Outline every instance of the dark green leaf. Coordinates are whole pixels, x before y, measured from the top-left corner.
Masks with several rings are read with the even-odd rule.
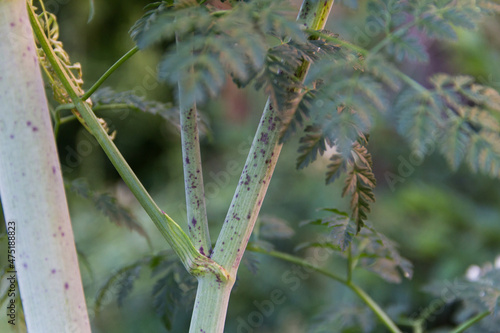
[[[456,40],[457,38],[456,32],[450,24],[436,15],[432,14],[428,14],[419,21],[419,28],[431,38],[435,38],[447,40]]]
[[[300,139],[299,156],[297,160],[297,168],[300,169],[307,167],[311,163],[316,160],[318,154],[322,156],[326,149],[326,142],[320,127],[308,126],[305,130],[305,136]]]
[[[398,129],[400,134],[408,137],[413,149],[418,155],[423,156],[427,153],[429,149],[434,143],[437,137],[439,127],[442,122],[440,118],[440,102],[430,95],[419,94],[412,89],[406,89],[401,92],[397,98],[394,109],[399,118]]]
[[[102,286],[97,294],[95,302],[95,311],[97,315],[100,313],[102,307],[109,305],[112,297],[116,297],[119,305],[122,305],[125,298],[132,290],[134,282],[138,278],[142,268],[149,259],[141,259],[141,260],[130,265],[123,267],[110,276],[104,285]]]
[[[360,263],[361,267],[365,268],[377,274],[387,281],[393,283],[397,283],[401,282],[401,277],[400,270],[405,278],[411,279],[413,272],[413,266],[408,260],[400,255],[395,243],[382,234],[376,231],[369,225],[365,228],[364,228],[358,236],[359,242],[364,244],[360,254],[357,247],[353,249],[353,256],[358,256],[361,258]]]
[[[396,60],[400,62],[406,59],[411,62],[428,62],[429,58],[428,54],[424,46],[416,37],[406,35],[402,37],[396,36],[391,36],[391,43],[387,47],[388,53],[394,56]]]
[[[347,213],[334,209],[323,209],[332,214],[324,218],[305,222],[301,225],[318,225],[327,227],[330,232],[327,238],[317,242],[309,242],[298,246],[297,250],[300,249],[310,247],[327,247],[336,250],[345,251],[353,239],[355,232],[353,224]]]

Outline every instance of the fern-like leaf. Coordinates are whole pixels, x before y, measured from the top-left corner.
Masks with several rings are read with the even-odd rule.
[[[215,16],[211,11],[212,7],[201,6],[195,1],[175,3],[162,3],[142,17],[131,30],[131,35],[140,48],[144,48],[156,42],[164,40],[170,43],[160,64],[159,76],[163,80],[174,84],[178,83],[183,90],[184,103],[202,102],[208,98],[217,96],[225,81],[227,74],[231,75],[234,81],[244,86],[266,67],[267,51],[270,45],[265,35],[272,34],[279,37],[286,36],[299,43],[306,43],[306,37],[296,22],[284,15],[282,1],[259,0],[250,2],[238,2],[229,10]],[[266,68],[273,67],[275,72],[283,69],[276,69],[278,63],[268,63]],[[175,48],[173,41],[175,36],[180,41]],[[294,76],[287,76],[287,81]]]
[[[409,34],[409,29],[415,26],[427,37],[441,39],[457,39],[456,28],[475,29],[480,21],[488,14],[500,12],[500,6],[493,1],[488,0],[480,1],[461,0],[455,1],[448,0],[440,1],[397,1],[375,0],[368,3],[368,10],[372,15],[368,17],[368,24],[375,20],[388,33],[385,40],[378,45],[385,46],[386,51],[399,61],[408,60],[414,62],[428,62],[428,55],[423,40]]]
[[[328,236],[325,240],[300,244],[296,249],[297,250],[310,247],[325,247],[339,251],[345,251],[352,241],[355,233],[355,229],[352,222],[347,213],[334,209],[322,209],[331,214],[328,217],[305,222],[301,225],[317,225],[326,227],[330,232]]]
[[[175,38],[176,33],[182,36],[195,29],[200,30],[206,29],[212,23],[212,19],[207,9],[198,5],[194,1],[189,4],[185,2],[174,6],[174,1],[161,1],[150,5],[145,8],[149,9],[132,27],[129,32],[132,38],[136,43],[139,48],[144,49],[163,40],[173,42]]]
[[[132,91],[115,92],[112,88],[105,87],[98,90],[92,95],[92,99],[95,111],[99,111],[102,109],[113,108],[126,109],[158,115],[170,123],[175,129],[180,129],[179,110],[170,103],[163,103],[156,101],[148,101],[142,96],[138,96]],[[198,128],[201,136],[210,134],[210,127],[205,115],[198,109]]]
[[[399,95],[394,106],[394,110],[398,117],[398,129],[401,134],[407,136],[410,140],[411,145],[413,149],[418,155],[423,156],[428,152],[430,145],[437,139],[438,129],[442,124],[440,112],[441,103],[439,99],[434,98],[431,94],[424,94],[416,92],[412,89],[405,89]]]
[[[327,185],[335,181],[342,173],[346,171],[348,166],[346,161],[347,160],[342,157],[342,155],[336,152],[330,157],[330,164],[327,165],[326,182]]]
[[[467,157],[469,166],[474,172],[481,171],[493,177],[500,177],[500,139],[498,134],[486,133],[480,133],[482,134],[472,136],[470,144],[468,148]]]
[[[395,243],[384,235],[376,231],[371,225],[367,225],[359,235],[359,243],[363,242],[363,249],[358,249],[357,247],[353,249],[353,256],[361,258],[360,262],[360,266],[375,273],[387,281],[393,283],[401,283],[401,270],[403,277],[410,279],[413,275],[413,266],[409,260],[401,256]]]
[[[391,43],[388,43],[387,50],[390,55],[393,55],[396,60],[400,62],[404,60],[407,60],[411,62],[428,62],[429,56],[427,52],[424,47],[416,37],[410,36],[405,35],[401,37],[395,35],[391,37]]]
[[[298,98],[297,104],[294,112],[290,112],[286,113],[282,116],[282,129],[280,134],[281,142],[286,142],[292,135],[296,133],[298,129],[303,127],[306,121],[309,117],[309,110],[311,109],[311,105],[315,100],[315,95],[313,90],[309,90],[300,94]]]
[[[326,140],[320,127],[314,126],[308,126],[305,130],[306,135],[300,139],[299,156],[297,160],[297,168],[301,169],[306,167],[316,159],[318,155],[323,155],[326,149]]]
[[[464,158],[466,151],[470,141],[470,136],[467,131],[469,131],[467,122],[462,118],[452,116],[452,117],[447,123],[443,131],[440,136],[440,145],[442,153],[443,153],[452,169],[456,170]],[[452,111],[448,111],[449,114]]]
[[[351,217],[356,223],[358,233],[364,225],[364,221],[367,219],[367,215],[370,211],[370,204],[376,200],[372,190],[375,188],[376,182],[372,169],[372,163],[371,156],[366,149],[357,142],[352,149],[355,155],[350,171],[348,171],[342,194],[344,196],[351,195],[350,205],[352,210]]]
[[[379,80],[385,85],[389,87],[395,91],[398,91],[401,87],[401,81],[399,75],[400,71],[395,65],[387,61],[384,57],[376,55],[372,55],[365,61],[365,71],[371,73],[375,78]]]
[[[98,193],[91,190],[86,180],[82,179],[77,179],[71,182],[65,182],[65,185],[68,190],[80,196],[93,202],[97,209],[112,222],[119,226],[124,226],[131,230],[135,231],[144,237],[149,241],[149,238],[144,229],[137,221],[130,211],[121,205],[119,203],[114,197],[106,193]]]
[[[177,259],[168,252],[163,252],[157,255],[144,257],[131,264],[121,268],[111,275],[105,283],[100,289],[96,297],[95,304],[95,310],[98,316],[103,307],[108,305],[112,300],[110,295],[115,297],[119,305],[122,305],[127,297],[133,289],[135,281],[139,278],[140,272],[146,269],[151,269],[151,278],[158,278],[155,283],[152,290],[153,304],[157,314],[168,331],[172,328],[172,323],[175,318],[175,314],[178,308],[187,306],[192,303],[196,282],[194,278],[190,276]]]
[[[135,281],[139,276],[144,264],[144,260],[141,260],[118,270],[112,275],[108,279],[103,286],[102,286],[97,294],[95,302],[95,311],[98,316],[101,311],[102,307],[108,305],[109,301],[109,294],[116,295],[117,301],[120,306],[123,304],[124,299],[128,296],[132,289]]]
[[[461,310],[456,317],[459,321],[464,322],[476,315],[485,311],[491,311],[490,315],[483,319],[467,330],[467,332],[475,333],[496,332],[500,324],[500,318],[497,314],[500,295],[500,269],[492,268],[493,264],[489,263],[479,268],[479,276],[454,279],[451,283],[450,281],[442,282],[433,282],[425,287],[423,290],[440,298],[444,294],[448,295],[446,302],[453,302],[460,301],[462,305]]]
[[[450,164],[455,169],[466,156],[470,168],[474,171],[481,171],[493,177],[500,177],[500,125],[498,119],[491,112],[500,110],[500,94],[492,88],[476,84],[472,78],[467,76],[451,76],[444,74],[437,74],[431,78],[431,82],[434,86],[437,94],[446,106],[446,121],[440,142],[440,148]],[[474,107],[466,106],[473,103]]]
[[[154,285],[152,290],[153,304],[156,313],[167,330],[171,330],[177,309],[191,306],[194,297],[195,285],[195,279],[187,273],[177,260],[173,260],[169,257],[158,257],[151,259],[150,267],[152,268],[152,277],[160,276]]]
[[[430,12],[431,13],[425,13],[422,18],[419,22],[417,26],[420,29],[428,36],[432,38],[447,40],[457,40],[457,35],[452,25],[444,19],[438,15],[434,13]]]

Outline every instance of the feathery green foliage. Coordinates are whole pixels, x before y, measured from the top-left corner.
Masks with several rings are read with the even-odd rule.
[[[110,295],[114,296],[120,307],[132,290],[134,284],[140,277],[140,273],[144,270],[148,269],[151,273],[151,279],[156,279],[155,283],[152,289],[151,296],[156,313],[164,325],[167,330],[171,330],[176,311],[181,308],[189,305],[193,301],[195,286],[195,279],[187,273],[183,266],[169,252],[163,252],[156,255],[146,256],[129,265],[118,269],[105,283],[100,289],[96,297],[95,304],[95,311],[98,316],[101,312],[103,307],[109,305]]]
[[[305,248],[317,246],[324,247],[329,247],[336,250],[345,251],[350,245],[355,235],[355,229],[349,215],[336,209],[323,209],[323,210],[332,214],[325,218],[305,222],[301,225],[313,225],[324,226],[331,229],[328,239],[315,242],[308,242],[300,245],[295,249],[298,250]]]
[[[405,258],[400,255],[395,243],[382,234],[377,231],[369,224],[356,235],[356,227],[354,222],[347,213],[334,209],[324,209],[324,211],[331,213],[328,217],[306,222],[302,225],[314,225],[323,227],[330,232],[326,237],[320,237],[317,241],[300,244],[296,249],[297,250],[313,247],[327,248],[333,250],[333,252],[345,256],[344,252],[350,248],[352,260],[357,265],[373,272],[381,277],[385,280],[392,283],[401,283],[401,273],[406,278],[411,279],[413,272],[412,264]]]
[[[159,277],[153,287],[152,293],[153,299],[153,303],[156,313],[161,320],[167,330],[171,330],[175,317],[176,311],[191,306],[193,299],[194,301],[196,283],[194,278],[188,274],[179,262],[172,258],[167,259],[158,257],[153,259],[150,265],[152,270],[151,278]]]
[[[362,306],[344,303],[341,307],[336,307],[326,310],[314,319],[312,324],[307,332],[310,333],[328,333],[332,332],[332,327],[337,327],[341,329],[340,333],[357,332],[365,333],[374,332],[376,325],[375,319],[372,311],[366,307]]]
[[[129,210],[121,205],[114,197],[106,193],[98,193],[90,189],[88,182],[84,179],[80,178],[69,182],[65,182],[65,187],[70,191],[85,199],[90,200],[101,213],[118,226],[124,226],[131,230],[135,231],[145,238],[149,241],[149,238],[144,229]]]
[[[493,177],[500,177],[500,128],[497,113],[500,108],[500,94],[492,88],[475,83],[472,77],[464,76],[452,76],[445,74],[436,74],[430,79],[432,90],[422,89],[416,93],[411,87],[401,93],[394,107],[400,118],[399,125],[401,133],[405,133],[412,141],[412,145],[415,151],[423,156],[432,146],[439,145],[440,150],[446,158],[450,166],[455,170],[465,159],[473,172],[480,171]]]
[[[371,157],[366,148],[357,141],[351,144],[350,154],[346,159],[342,153],[336,151],[331,155],[326,174],[326,183],[329,184],[339,177],[341,173],[346,172],[347,176],[345,180],[342,196],[351,195],[351,200],[350,202],[352,211],[351,217],[356,223],[358,233],[363,226],[363,221],[365,221],[370,210],[370,204],[376,201],[373,192],[376,185],[376,180],[372,171],[373,163]],[[316,132],[301,139],[302,145],[299,151],[303,153],[299,157],[299,162],[298,166],[307,166],[311,161],[315,159],[318,153],[322,155],[326,149],[325,142],[325,138]],[[332,141],[326,141],[330,146]]]
[[[455,1],[451,0],[437,1],[428,0],[418,1],[373,0],[368,3],[368,9],[370,14],[367,18],[367,23],[376,23],[382,25],[386,35],[385,43],[379,43],[379,47],[384,47],[385,51],[397,61],[408,60],[412,62],[428,62],[428,55],[425,44],[427,38],[450,40],[457,39],[455,28],[476,29],[478,24],[486,15],[500,12],[500,5],[494,1],[486,0],[463,0]],[[414,26],[418,33],[409,33]]]
[[[306,42],[306,37],[295,21],[289,18],[282,1],[259,0],[247,3],[238,1],[230,11],[217,11],[210,7],[202,6],[195,1],[165,2],[158,3],[143,16],[131,29],[131,36],[141,49],[164,40],[167,46],[164,58],[160,65],[160,78],[173,84],[180,83],[185,93],[186,104],[203,101],[210,97],[217,96],[226,79],[226,75],[230,74],[236,82],[244,84],[264,69],[268,50],[270,46],[267,36],[271,35],[281,38],[286,37],[300,43]],[[175,48],[175,38],[182,42]]]
[[[384,235],[374,229],[370,224],[361,231],[359,239],[356,244],[352,249],[352,256],[359,259],[359,265],[364,268],[373,272],[385,280],[392,283],[399,283],[402,281],[401,276],[410,280],[413,275],[413,266],[409,260],[401,256],[395,243]]]
[[[112,88],[105,87],[96,91],[92,96],[92,101],[94,105],[94,110],[97,111],[109,109],[117,109],[138,111],[160,116],[178,130],[180,129],[179,110],[170,103],[163,103],[156,101],[148,101],[142,96],[138,96],[132,91],[115,92]],[[210,134],[210,127],[207,118],[204,113],[198,110],[198,128],[201,136]],[[124,118],[126,115],[120,117]]]
[[[481,267],[475,267],[479,270],[477,276],[459,278],[452,281],[438,282],[431,283],[424,288],[425,291],[437,297],[442,297],[446,295],[445,302],[450,303],[460,301],[461,306],[456,319],[460,322],[464,322],[474,316],[485,311],[492,313],[467,330],[467,332],[478,333],[492,333],[499,329],[500,321],[500,316],[498,316],[498,309],[500,293],[500,268],[494,267],[490,262]]]

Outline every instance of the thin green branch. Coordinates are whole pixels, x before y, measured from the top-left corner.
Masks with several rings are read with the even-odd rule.
[[[109,68],[92,86],[81,98],[83,100],[87,100],[102,84],[110,75],[126,61],[134,55],[140,49],[136,46],[135,46],[124,55]]]
[[[353,263],[352,260],[352,244],[349,244],[347,251],[347,282],[351,282],[352,280]]]
[[[220,280],[227,280],[227,272],[212,260],[204,256],[198,252],[182,229],[164,212],[158,207],[125,160],[101,124],[88,104],[78,96],[76,88],[63,68],[48,41],[42,29],[31,4],[28,2],[30,20],[34,33],[54,70],[78,111],[86,124],[124,181],[142,206],[146,211],[169,244],[179,257],[186,268],[192,274],[198,276],[210,272],[216,275]]]
[[[277,251],[271,250],[267,250],[253,243],[249,243],[246,249],[252,252],[264,254],[273,257],[299,265],[303,267],[308,268],[328,277],[341,283],[347,286],[349,281],[340,276],[325,269],[315,265],[311,263],[304,259],[285,253]]]
[[[59,130],[61,124],[66,123],[66,122],[77,118],[76,116],[67,117],[65,117],[70,119],[61,118],[61,112],[64,110],[69,110],[74,109],[74,104],[72,103],[68,103],[70,104],[65,104],[57,106],[51,113],[54,123],[54,134],[55,138],[57,138]]]
[[[475,316],[463,323],[452,331],[449,333],[459,333],[463,332],[484,318],[491,314],[491,312],[489,311],[485,311]]]
[[[368,305],[376,315],[389,330],[393,333],[401,333],[401,331],[385,312],[380,307],[366,292],[355,284],[351,282],[345,284],[358,295],[362,299],[364,303]]]
[[[413,332],[414,333],[423,333],[423,326],[425,322],[424,320],[420,319],[400,318],[398,318],[397,323],[402,326],[408,326],[412,328]]]
[[[67,104],[63,104],[59,105],[55,108],[54,113],[59,113],[65,110],[70,110],[75,108],[75,105],[73,103],[69,103]]]
[[[405,33],[412,27],[419,23],[415,20],[410,22],[409,22],[400,27],[395,31],[391,33],[390,33],[379,42],[372,48],[371,47],[370,52],[371,54],[375,54],[377,53],[383,48],[390,43],[392,38],[401,36]]]
[[[351,289],[369,307],[373,310],[376,315],[389,330],[394,333],[402,333],[396,325],[377,303],[363,290],[353,282],[343,278],[327,270],[317,266],[305,260],[292,255],[276,251],[269,251],[250,243],[247,248],[250,251],[264,254],[283,260],[308,268],[339,282]]]
[[[187,218],[188,229],[191,240],[202,255],[210,256],[212,251],[207,218],[201,157],[198,124],[198,116],[196,104],[188,105],[185,101],[185,94],[182,82],[178,81],[178,88],[181,140],[186,202]],[[191,67],[188,71],[194,71]],[[177,43],[182,42],[177,39]]]
[[[58,121],[58,125],[60,125],[79,119],[76,116],[73,115],[69,116],[60,118],[59,123]]]

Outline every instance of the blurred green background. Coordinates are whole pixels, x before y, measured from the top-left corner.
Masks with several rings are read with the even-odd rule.
[[[415,270],[414,279],[392,286],[370,272],[355,272],[355,280],[386,309],[401,308],[407,316],[416,313],[436,298],[422,292],[422,287],[435,280],[451,280],[464,275],[469,266],[493,262],[500,254],[500,182],[484,176],[471,174],[466,166],[452,173],[442,156],[436,151],[420,165],[412,167],[404,181],[388,186],[387,172],[397,174],[402,162],[410,159],[409,145],[395,130],[395,117],[390,112],[378,118],[369,145],[378,182],[375,205],[369,219],[376,228],[400,244],[401,254],[413,262]],[[101,215],[90,202],[68,192],[68,199],[77,246],[82,255],[81,271],[94,332],[166,332],[154,312],[151,299],[152,281],[148,272],[143,273],[121,308],[113,298],[106,302],[98,318],[93,316],[95,296],[112,273],[147,254],[166,249],[167,245],[126,187],[102,151],[77,122],[62,125],[57,141],[65,178],[69,180],[85,177],[93,190],[112,193],[133,212],[152,240],[153,251],[143,237],[124,228],[118,228]],[[229,305],[226,332],[245,332],[239,319],[245,320],[276,288],[283,291],[287,301],[277,306],[255,332],[307,332],[320,315],[334,315],[350,307],[365,308],[351,292],[339,284],[313,273],[307,275],[295,291],[281,277],[292,265],[259,255],[252,256],[260,262],[256,275],[243,266]],[[266,97],[249,89],[240,92],[229,82],[220,98],[200,106],[210,122],[212,134],[201,142],[211,236],[215,241],[231,199]],[[157,116],[129,111],[117,111],[103,115],[117,132],[115,142],[136,173],[162,209],[183,226],[185,217],[180,138],[175,128]],[[47,9],[57,14],[60,25],[60,39],[73,60],[82,64],[86,88],[90,87],[110,65],[134,45],[127,31],[142,14],[147,1],[95,1],[95,17],[88,23],[89,1],[49,0],[46,4]],[[348,202],[340,197],[342,182],[324,186],[324,169],[327,159],[317,161],[306,170],[296,171],[295,166],[297,139],[285,145],[260,214],[284,219],[297,232],[293,238],[275,243],[278,249],[291,253],[297,244],[317,237],[317,229],[299,226],[299,222],[320,216],[316,208],[328,207],[346,209]],[[451,43],[427,42],[432,61],[428,64],[406,64],[403,69],[424,84],[428,76],[437,72],[471,74],[481,82],[500,90],[500,24],[497,18],[490,18],[476,33],[459,32],[459,41]],[[151,100],[172,102],[173,89],[158,82],[154,76],[162,48],[158,47],[137,53],[104,84],[120,91],[130,90]],[[349,40],[356,40],[365,27],[363,10],[351,10],[336,3],[327,28]],[[190,308],[176,311],[173,332],[187,332],[190,316]],[[323,266],[340,273],[344,271],[344,262],[333,256]],[[7,332],[6,324],[1,321],[0,332]],[[73,151],[80,151],[82,158],[75,158]],[[384,328],[377,326],[373,332],[384,332]],[[444,321],[448,320],[445,311],[440,311]],[[0,258],[4,261],[6,251],[1,251]]]

